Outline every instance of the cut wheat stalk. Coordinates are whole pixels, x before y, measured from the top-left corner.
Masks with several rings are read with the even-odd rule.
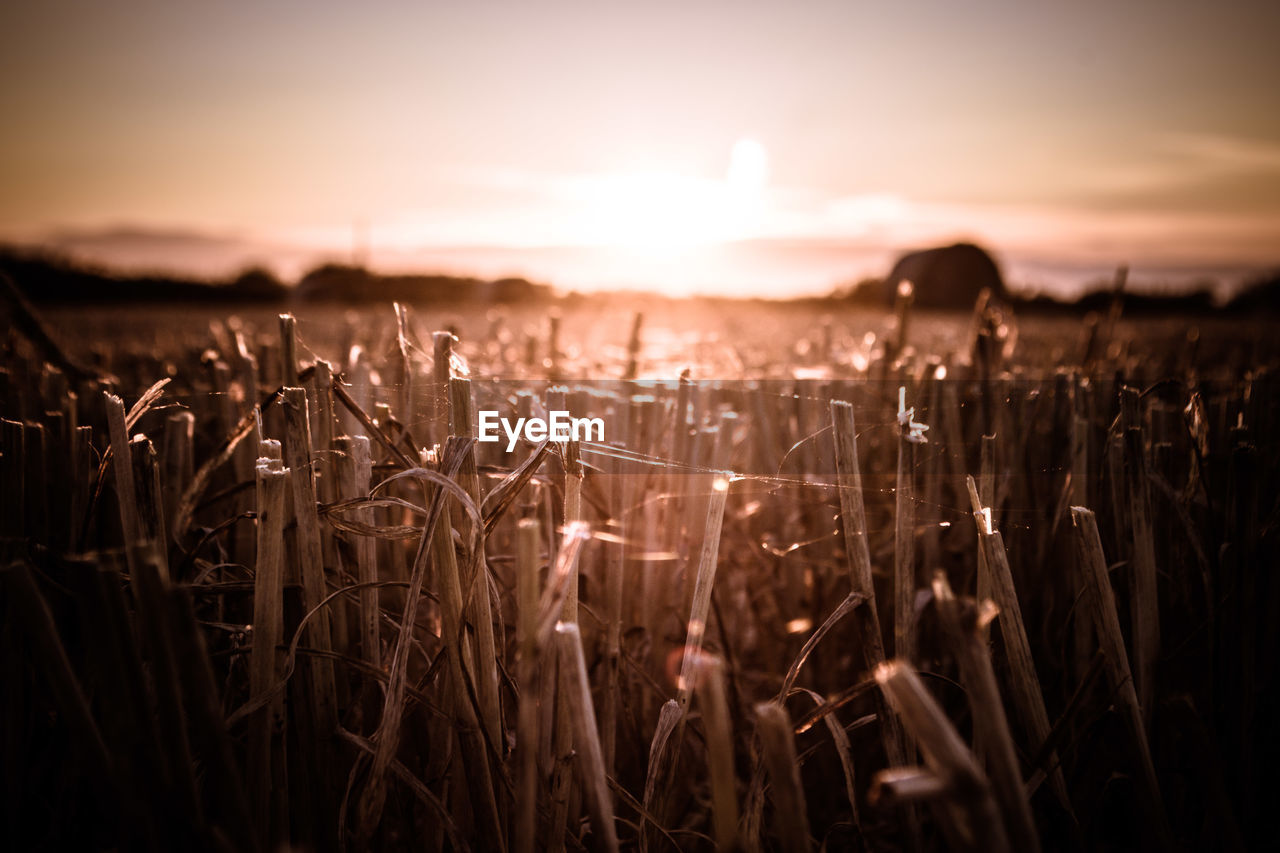
[[[1010,676],[1014,702],[1026,732],[1033,738],[1034,749],[1039,749],[1048,739],[1051,728],[1023,619],[1002,536],[990,523],[990,508],[981,504],[973,477],[967,480],[979,542],[991,574],[993,598],[999,610],[998,621],[1010,667]],[[1056,752],[1049,756],[1049,782],[1064,808],[1071,812],[1071,805],[1062,771]]]
[[[257,553],[255,563],[253,618],[253,641],[249,666],[251,699],[259,699],[275,689],[281,670],[279,647],[283,639],[283,595],[285,568],[284,540],[285,490],[289,474],[278,458],[263,457],[257,467]],[[283,771],[284,699],[278,695],[251,716],[247,767],[251,802],[255,811],[256,836],[263,847],[274,846],[283,799],[280,775]]]
[[[466,616],[476,633],[477,690],[482,717],[490,742],[501,745],[504,741],[498,686],[498,668],[490,592],[490,576],[484,549],[486,536],[483,526],[474,533],[480,553],[472,555],[472,562],[476,567],[476,575],[464,579]],[[451,433],[464,439],[474,439],[475,433],[472,389],[469,379],[454,377],[448,382],[450,422]],[[462,486],[477,507],[481,506],[481,496],[473,443],[462,461],[460,476]],[[465,535],[471,523],[464,517],[459,524]]]
[[[515,750],[517,807],[513,835],[515,853],[533,853],[537,834],[538,775],[537,770],[538,718],[538,687],[536,683],[537,626],[540,591],[539,525],[536,519],[521,519],[517,526],[516,575],[516,599],[519,701]]]
[[[575,738],[571,715],[564,710],[565,697],[563,691],[547,691],[546,685],[559,685],[559,680],[546,671],[542,699],[548,712],[554,711],[551,721],[551,755],[553,762],[550,787],[551,813],[546,848],[555,851],[563,850],[565,844],[566,822],[571,806]],[[591,534],[585,522],[577,521],[568,525],[555,558],[555,565],[546,590],[539,603],[539,623],[537,627],[537,645],[541,648],[551,641],[554,626],[563,620],[552,616],[563,616],[578,576],[578,563],[582,547]],[[544,658],[550,671],[559,662]]]
[[[50,542],[51,518],[49,499],[49,483],[51,472],[49,468],[49,436],[43,424],[37,423],[23,424],[25,453],[22,458],[25,469],[24,476],[27,532],[42,542]]]
[[[851,592],[862,596],[863,602],[854,612],[863,670],[870,673],[886,660],[877,607],[868,542],[861,475],[859,467],[852,404],[833,399],[831,409],[841,510],[840,514],[845,550],[850,572]],[[878,707],[882,743],[890,766],[899,766],[906,763],[906,746],[904,734],[896,716],[889,712],[881,697]],[[908,831],[918,835],[918,829],[909,824]],[[913,847],[918,850],[920,843],[914,842]]]
[[[1012,850],[987,778],[936,700],[927,690],[916,673],[906,664],[894,661],[878,667],[875,674],[876,680],[909,731],[920,747],[929,768],[942,782],[942,790],[927,792],[941,794],[943,808],[940,812],[949,826],[950,835],[972,850],[1007,851]]]
[[[627,360],[624,372],[624,380],[631,381],[635,379],[639,370],[640,353],[642,346],[641,333],[645,315],[641,312],[636,312],[633,317],[627,350]]]
[[[432,440],[439,442],[450,433],[450,391],[449,384],[452,377],[453,346],[456,340],[452,333],[447,331],[435,331],[432,336],[433,349],[431,413],[430,433]]]
[[[671,523],[663,526],[666,537],[665,547],[676,554],[675,570],[683,575],[683,588],[675,602],[671,602],[669,596],[678,587],[674,583],[667,587],[668,602],[682,612],[685,601],[691,600],[695,576],[688,560],[691,539],[701,518],[696,492],[701,476],[686,474],[676,474],[676,470],[690,470],[696,433],[688,416],[695,387],[690,370],[686,367],[680,374],[676,390],[675,405],[670,417],[671,443],[665,454],[678,468],[666,473],[663,491],[673,495],[667,506]]]
[[[303,595],[303,606],[307,613],[317,608],[326,595],[323,552],[313,465],[310,424],[306,391],[299,387],[287,387],[283,390],[285,421],[284,462],[290,473],[299,564]],[[338,713],[332,661],[318,656],[308,662],[311,680],[315,719],[320,737],[329,738],[337,727]],[[323,609],[308,624],[307,643],[323,653],[333,648],[329,610]]]
[[[940,411],[942,439],[944,443],[950,481],[953,489],[963,491],[963,479],[968,469],[961,412],[954,374],[949,372],[940,378]]]
[[[332,391],[333,379],[332,367],[328,361],[317,358],[313,364],[311,377],[306,382],[308,406],[311,422],[312,458],[312,478],[316,497],[323,506],[331,505],[337,501],[339,481],[337,467],[339,454],[334,452],[336,436],[337,419]],[[350,602],[344,600],[335,604],[330,613],[331,647],[344,655],[350,650],[352,642],[352,621],[358,617]],[[322,564],[330,581],[341,584],[341,567],[334,527],[323,524],[320,529]],[[339,667],[334,670],[335,695],[341,708],[349,705],[350,689],[347,669]]]
[[[988,508],[987,513],[994,519],[997,501],[996,456],[996,435],[982,435],[980,439],[979,472],[977,491],[981,505]],[[980,544],[976,549],[976,564],[975,595],[978,602],[990,601],[992,597],[991,570],[989,566],[984,548]],[[985,728],[975,726],[973,748],[980,761],[986,762],[988,752],[988,746],[984,739]]]
[[[604,684],[601,706],[601,736],[606,772],[611,775],[615,774],[616,764],[618,721],[621,699],[621,641],[624,624],[623,610],[628,540],[632,526],[630,522],[631,490],[627,462],[615,457],[611,460],[610,477],[613,531],[616,535],[616,541],[608,543],[604,578],[605,620],[603,651]]]
[[[586,665],[578,625],[562,622],[556,626],[556,643],[559,664],[561,695],[564,700],[574,727],[574,743],[579,755],[579,772],[590,812],[593,834],[598,840],[599,849],[616,852],[619,848],[614,821],[613,807],[605,772]]]
[[[341,377],[351,390],[349,394],[359,408],[364,411],[371,410],[373,403],[372,399],[373,389],[371,370],[368,356],[359,344],[353,344],[349,350],[346,364]],[[340,408],[335,407],[343,433],[350,435],[361,434],[362,424],[349,408],[344,406]],[[339,379],[335,373],[334,380]]]
[[[280,345],[279,354],[280,386],[291,386],[296,384],[298,380],[299,367],[297,355],[296,326],[296,319],[291,313],[281,313],[279,317]]]
[[[643,853],[654,848],[664,828],[654,822],[664,820],[664,815],[658,810],[660,803],[665,802],[666,791],[659,792],[659,788],[663,786],[672,774],[679,750],[679,743],[673,743],[673,735],[684,718],[684,713],[677,701],[673,699],[665,702],[661,708],[653,737],[650,744],[643,800],[644,811],[646,818],[640,833],[640,848]]]
[[[169,581],[167,538],[159,462],[153,444],[145,435],[138,434],[130,442],[130,463],[133,468],[133,479],[137,490],[135,510],[141,545],[136,546],[153,559],[165,584]]]
[[[922,461],[920,478],[923,482],[921,509],[925,517],[921,525],[921,563],[927,570],[940,564],[940,540],[944,526],[942,515],[944,507],[942,488],[945,478],[941,471],[942,463],[941,454],[945,452],[945,447],[939,448],[935,442]],[[922,388],[926,415],[937,425],[941,409],[941,394],[939,386],[945,379],[946,370],[938,356],[931,356],[921,367],[921,375],[917,381],[917,386]]]
[[[561,352],[560,341],[561,315],[558,309],[554,309],[548,313],[547,356],[544,362],[548,376],[554,380],[560,378],[560,360]]]
[[[719,549],[726,501],[732,476],[731,472],[722,472],[713,484],[711,496],[706,513],[703,539],[700,554],[678,685],[677,700],[682,710],[687,712],[693,675],[693,669],[705,639],[710,614],[711,598],[717,570]]]
[[[123,402],[118,396],[104,391],[110,445],[114,461],[113,468],[121,529],[126,556],[131,572],[136,568],[133,563],[133,547],[141,543],[136,504],[136,488],[129,444],[129,436]]]
[[[695,689],[701,709],[706,742],[711,790],[713,826],[717,847],[722,850],[733,850],[739,847],[738,832],[739,816],[735,780],[732,726],[721,658],[703,652],[697,658],[694,675],[696,682]]]
[[[1086,505],[1092,493],[1090,479],[1091,466],[1090,443],[1090,423],[1086,414],[1088,410],[1086,399],[1088,395],[1088,386],[1077,376],[1072,385],[1072,407],[1070,440],[1071,446],[1071,495],[1075,505]]]
[[[988,508],[992,525],[996,525],[996,436],[992,435],[981,436],[979,472],[977,491],[982,506]],[[977,557],[976,597],[979,602],[990,600],[992,596],[991,570],[987,562],[984,550],[979,547]]]
[[[974,740],[982,742],[988,757],[987,766],[1004,819],[1006,831],[1014,849],[1031,853],[1040,849],[1039,839],[1032,817],[1015,748],[994,673],[984,629],[985,621],[994,614],[980,611],[980,604],[955,598],[943,572],[937,572],[933,582],[934,599],[942,626],[949,638],[965,684],[975,729]]]
[[[90,485],[92,478],[92,465],[91,461],[93,428],[89,426],[77,426],[71,431],[69,459],[69,515],[72,528],[68,550],[73,553],[82,551],[81,532],[86,524],[86,512],[90,499]],[[19,510],[14,507],[5,512],[5,518],[16,524],[20,521]],[[6,526],[4,520],[0,520],[0,530]],[[15,485],[13,480],[6,476],[5,481]],[[175,521],[171,526],[177,531],[177,525]]]
[[[238,330],[235,334],[236,370],[237,380],[239,384],[241,408],[251,407],[260,394],[259,381],[259,366],[257,358],[250,350],[247,342],[243,333]]]
[[[564,442],[562,453],[564,473],[564,498],[563,515],[565,526],[583,519],[582,495],[584,472],[581,461],[579,443],[575,441]],[[579,591],[580,583],[576,567],[569,583],[569,592],[562,618],[567,621],[579,622]]]
[[[1130,600],[1135,685],[1145,714],[1149,717],[1154,690],[1155,669],[1160,643],[1160,630],[1154,536],[1151,524],[1149,487],[1143,435],[1139,391],[1127,386],[1121,389],[1121,424],[1123,431],[1125,490],[1132,534],[1132,588]]]
[[[790,853],[806,853],[812,849],[805,797],[795,748],[792,724],[784,707],[774,701],[755,705],[756,726],[761,748],[762,759],[768,773],[774,807],[774,819],[780,846]]]
[[[332,367],[328,361],[318,358],[314,364],[312,376],[306,383],[313,444],[313,449],[318,448],[323,452],[316,453],[313,462],[319,499],[324,503],[331,503],[336,499],[337,478],[333,470],[333,460],[328,451],[333,445],[337,420],[332,390],[333,380]]]
[[[163,472],[164,513],[168,523],[166,534],[172,541],[177,542],[183,532],[177,529],[178,511],[182,495],[194,475],[194,434],[195,416],[189,411],[171,413],[166,421],[164,433]]]
[[[915,518],[914,474],[917,442],[904,418],[909,421],[913,411],[905,408],[905,388],[899,388],[899,420],[897,465],[895,495],[894,574],[894,656],[903,660],[912,660],[915,656],[914,627],[914,609],[916,593],[915,548],[914,532]]]
[[[1137,754],[1144,805],[1161,849],[1173,849],[1175,845],[1163,805],[1146,729],[1145,718],[1132,676],[1104,552],[1094,513],[1086,508],[1076,506],[1071,509],[1076,538],[1078,559],[1089,586],[1089,596],[1081,604],[1089,607],[1095,629],[1105,656],[1108,680],[1122,710],[1125,722],[1130,731],[1130,739]]]
[[[1074,562],[1077,570],[1074,579],[1081,600],[1077,607],[1072,623],[1073,657],[1077,680],[1083,675],[1096,644],[1096,634],[1092,618],[1082,615],[1092,607],[1086,599],[1092,595],[1089,579],[1082,563],[1078,560]],[[1091,506],[1089,480],[1090,468],[1089,441],[1089,422],[1077,413],[1072,420],[1072,460],[1070,501],[1073,506]],[[1077,412],[1083,410],[1084,391],[1077,382],[1075,403]]]
[[[362,658],[373,667],[381,668],[380,620],[381,612],[379,600],[376,540],[368,536],[355,536],[351,551],[355,565],[357,582],[363,585],[359,592],[359,635]],[[367,496],[370,490],[372,467],[369,438],[363,435],[338,437],[335,441],[339,454],[336,464],[339,491],[345,498],[361,498]],[[356,511],[355,520],[371,525],[375,519],[373,509],[363,508]]]
[[[415,387],[408,313],[407,306],[396,301],[393,305],[396,318],[396,360],[393,366],[395,370],[394,376],[396,397],[394,402],[393,413],[405,427],[414,423],[416,419],[413,409]]]

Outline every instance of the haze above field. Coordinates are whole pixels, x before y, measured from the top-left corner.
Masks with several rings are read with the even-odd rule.
[[[42,243],[115,265],[212,274],[260,260],[291,276],[322,257],[356,258],[383,269],[425,268],[487,276],[520,274],[570,287],[651,286],[671,292],[814,292],[884,270],[896,249],[960,238],[976,239],[998,249],[1010,280],[1063,293],[1127,260],[1136,279],[1176,284],[1209,275],[1226,284],[1280,262],[1280,58],[1274,48],[1280,5],[1263,3],[1080,4],[1051,8],[1021,4],[726,3],[347,4],[169,4],[133,0],[104,4],[55,1],[0,9],[0,112],[7,125],[0,160],[0,239]]]

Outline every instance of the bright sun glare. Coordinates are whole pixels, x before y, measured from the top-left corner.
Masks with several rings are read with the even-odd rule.
[[[761,143],[752,138],[740,138],[732,147],[727,177],[727,182],[731,191],[746,201],[757,201],[762,194],[768,178],[769,168],[767,151]]]
[[[763,214],[769,170],[767,149],[752,138],[740,138],[732,146],[724,179],[718,180],[664,172],[637,172],[613,174],[593,181],[586,195],[588,215],[584,224],[586,243],[647,251],[668,251],[750,237]]]

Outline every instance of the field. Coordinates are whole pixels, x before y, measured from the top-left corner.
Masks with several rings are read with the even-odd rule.
[[[50,309],[40,320],[16,302],[1,362],[0,693],[3,697],[3,836],[11,849],[388,850],[1254,850],[1274,837],[1267,794],[1277,753],[1275,659],[1280,611],[1276,556],[1280,341],[1264,320],[1204,317],[1017,317],[990,305],[965,314],[887,313],[756,303],[631,300],[490,307],[422,305],[227,311],[185,305]],[[604,442],[475,442],[480,409],[515,419],[560,410],[604,420]]]

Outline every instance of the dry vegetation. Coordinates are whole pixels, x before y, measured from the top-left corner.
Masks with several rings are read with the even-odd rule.
[[[1245,321],[1127,325],[1115,316],[1021,325],[991,308],[956,317],[817,316],[795,309],[675,307],[670,316],[590,309],[444,318],[389,307],[309,318],[59,313],[48,336],[18,302],[3,354],[2,534],[3,835],[13,849],[623,849],[1245,849],[1270,835],[1264,792],[1274,767],[1276,585],[1277,343]],[[606,418],[605,444],[475,444],[477,408],[528,415],[549,408]]]

